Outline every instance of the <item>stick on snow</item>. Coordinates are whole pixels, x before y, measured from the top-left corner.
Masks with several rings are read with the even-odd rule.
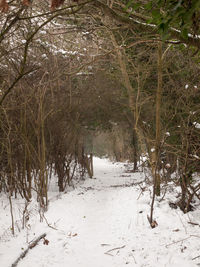
[[[25,257],[29,250],[35,247],[42,238],[45,238],[46,234],[46,233],[43,234],[38,237],[38,238],[31,242],[26,250],[22,253],[20,255],[17,259],[11,266],[12,267],[16,267],[18,265],[19,261]]]

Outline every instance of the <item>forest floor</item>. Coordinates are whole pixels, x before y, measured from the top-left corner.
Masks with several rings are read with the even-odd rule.
[[[150,213],[150,187],[143,183],[144,174],[139,172],[133,174],[127,171],[127,165],[120,163],[112,163],[105,159],[94,158],[95,175],[93,179],[87,179],[73,190],[65,194],[60,194],[52,187],[51,191],[49,208],[42,223],[38,221],[41,214],[38,213],[36,200],[29,204],[24,214],[25,222],[25,229],[22,229],[22,218],[24,207],[24,201],[20,200],[13,201],[15,220],[15,236],[11,236],[10,225],[9,203],[5,197],[0,196],[0,267],[11,267],[21,253],[25,251],[30,243],[42,234],[46,234],[45,239],[40,240],[37,245],[30,249],[24,258],[19,261],[17,267],[116,267],[133,266],[158,267],[185,267],[200,266],[200,209],[184,214],[178,209],[169,208],[169,200],[176,200],[177,193],[170,184],[164,198],[157,199],[155,205],[155,218],[158,224],[157,228],[151,229],[146,215]]]

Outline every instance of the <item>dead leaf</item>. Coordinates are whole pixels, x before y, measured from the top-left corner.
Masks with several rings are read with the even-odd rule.
[[[64,0],[51,0],[51,10],[53,11],[57,8],[61,6],[64,2]]]
[[[78,235],[79,234],[75,233],[71,236],[74,237]]]
[[[44,238],[43,244],[46,245],[50,244],[49,243],[49,240],[48,240]]]
[[[185,245],[182,249],[181,247],[181,252],[183,253],[186,248],[187,250],[187,247]]]
[[[0,0],[0,10],[3,12],[8,12],[9,8],[9,6],[6,0]]]
[[[23,0],[22,3],[24,6],[30,6],[31,5],[31,1],[29,0]]]
[[[68,234],[68,237],[72,238],[70,237],[74,237],[78,235],[77,233],[68,232],[67,236]]]

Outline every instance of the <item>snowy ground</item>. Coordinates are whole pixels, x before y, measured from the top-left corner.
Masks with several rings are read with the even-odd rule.
[[[200,229],[199,225],[190,224],[187,222],[200,223],[200,209],[184,215],[179,209],[171,209],[168,204],[168,199],[172,193],[167,193],[164,200],[155,204],[155,217],[159,226],[151,230],[147,217],[150,209],[150,192],[148,188],[141,194],[141,185],[129,186],[144,179],[142,173],[129,174],[125,172],[124,164],[114,164],[106,160],[95,159],[95,179],[88,179],[71,192],[55,197],[55,193],[51,199],[49,209],[45,216],[47,221],[39,222],[39,216],[36,202],[31,203],[28,207],[29,220],[27,220],[25,230],[20,229],[22,224],[21,218],[24,207],[24,200],[19,200],[15,202],[16,236],[12,237],[10,233],[10,224],[9,205],[6,198],[0,197],[0,267],[9,267],[27,247],[29,243],[41,234],[46,233],[46,238],[49,242],[47,246],[42,239],[38,245],[31,249],[25,257],[16,266],[23,267],[101,267],[146,266],[151,267],[177,266],[185,267],[200,266]]]

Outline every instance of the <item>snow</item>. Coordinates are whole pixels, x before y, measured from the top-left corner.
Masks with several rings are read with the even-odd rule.
[[[194,124],[195,128],[200,129],[200,123],[194,122],[193,121],[193,126]]]
[[[200,157],[198,155],[194,154],[189,154],[189,156],[195,158],[196,159],[200,159]]]
[[[155,202],[155,219],[159,225],[152,230],[147,219],[147,215],[150,211],[150,189],[144,182],[145,177],[142,172],[133,173],[126,171],[128,164],[120,163],[113,163],[106,159],[94,158],[95,175],[93,179],[87,179],[73,190],[65,194],[53,193],[48,210],[45,214],[46,219],[39,223],[39,214],[37,210],[37,202],[33,200],[28,207],[29,220],[27,219],[25,230],[20,229],[20,216],[23,211],[24,200],[12,200],[15,207],[15,216],[19,215],[17,219],[20,232],[16,231],[15,237],[11,236],[9,227],[10,223],[9,206],[7,199],[1,195],[0,208],[1,215],[0,228],[0,267],[10,267],[24,249],[28,247],[27,243],[45,232],[49,244],[45,245],[42,240],[18,263],[18,267],[60,267],[64,266],[77,267],[121,267],[128,266],[151,267],[157,266],[188,267],[198,266],[200,258],[193,259],[200,255],[200,230],[199,225],[188,224],[189,221],[199,224],[200,216],[200,209],[195,211],[184,214],[178,209],[171,209],[168,204],[169,200],[175,199],[172,182],[163,201],[161,197]]]
[[[166,168],[170,168],[171,166],[168,162],[165,166]]]
[[[75,74],[78,76],[85,75],[91,75],[95,73],[89,72],[79,72]]]

